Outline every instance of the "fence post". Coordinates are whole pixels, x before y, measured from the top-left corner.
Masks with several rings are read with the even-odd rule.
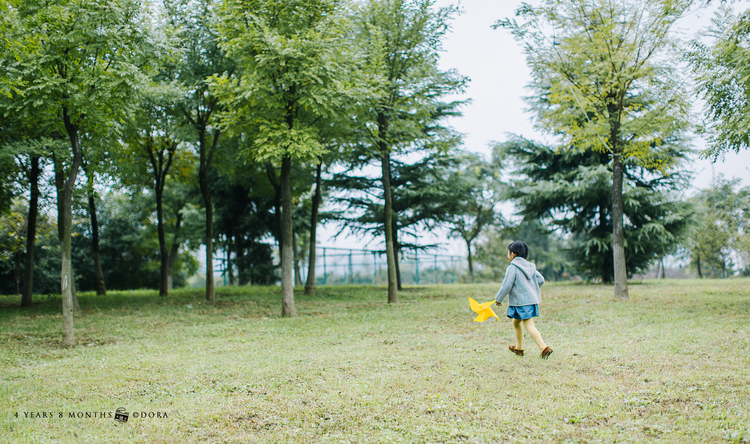
[[[373,281],[373,285],[377,285],[377,256],[376,252],[373,252],[373,258],[374,270]]]
[[[327,281],[327,277],[326,260],[326,249],[327,248],[323,247],[323,264],[324,272],[323,281],[323,285],[326,285]]]

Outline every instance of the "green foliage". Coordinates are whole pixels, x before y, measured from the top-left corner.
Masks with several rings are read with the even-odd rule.
[[[433,0],[368,0],[355,7],[353,19],[358,45],[364,57],[360,64],[364,83],[368,87],[366,96],[361,99],[361,106],[357,116],[361,143],[371,149],[363,156],[378,158],[384,148],[398,150],[431,149],[445,152],[457,145],[458,135],[440,122],[444,117],[459,115],[457,109],[463,102],[445,102],[442,97],[462,92],[468,80],[455,70],[441,71],[437,66],[443,38],[450,29],[449,22],[459,11],[454,6],[435,8]]]
[[[750,30],[750,10],[735,14],[731,6],[723,3],[716,13],[711,26],[705,33],[712,40],[709,45],[696,40],[692,41],[687,57],[692,63],[699,90],[704,98],[708,121],[702,129],[707,134],[709,145],[703,155],[716,160],[728,151],[737,151],[750,147],[750,133],[748,129],[748,120],[750,116]]]
[[[16,283],[20,285],[25,267],[28,211],[28,202],[23,199],[16,199],[10,211],[0,217],[0,294],[15,294],[17,290]],[[37,217],[37,241],[35,247],[35,268],[34,287],[35,293],[47,293],[60,292],[60,253],[56,222],[48,215],[40,211]]]
[[[352,69],[350,47],[347,43],[348,22],[345,16],[342,2],[338,0],[265,0],[245,1],[227,0],[223,3],[219,30],[222,38],[221,45],[236,62],[242,74],[235,77],[228,75],[213,78],[213,84],[224,98],[227,108],[226,124],[232,134],[239,135],[247,142],[243,152],[246,158],[262,161],[278,161],[284,157],[313,160],[325,151],[319,140],[318,122],[334,119],[352,95],[355,86],[351,78]]]
[[[98,211],[98,216],[100,227],[100,252],[102,269],[108,289],[117,290],[148,288],[159,288],[160,278],[160,261],[159,244],[155,222],[151,218],[153,210],[152,198],[136,192],[130,195],[111,192],[104,199]],[[77,287],[83,291],[94,290],[94,281],[88,278],[94,268],[90,252],[91,246],[90,224],[80,223],[75,225],[73,237],[73,259]],[[181,248],[173,270],[175,288],[185,285],[186,279],[197,271],[198,264],[191,251],[197,249],[197,245]]]
[[[612,251],[611,169],[605,153],[582,152],[573,149],[557,150],[520,139],[516,139],[497,146],[493,154],[511,168],[512,186],[507,196],[517,201],[521,208],[520,213],[527,222],[539,220],[558,226],[570,235],[568,242],[576,269],[608,282],[613,278]],[[623,189],[625,253],[628,275],[645,269],[657,259],[674,252],[686,235],[695,211],[690,204],[679,200],[675,193],[686,186],[687,177],[686,172],[662,173],[657,169],[651,170],[641,167],[634,158],[632,163],[626,163]]]
[[[398,236],[396,249],[409,249],[427,246],[422,243],[411,243],[406,239],[407,235],[417,240],[420,230],[433,228],[447,223],[450,216],[457,213],[458,201],[467,190],[464,183],[459,184],[460,166],[460,158],[447,154],[433,153],[414,163],[406,163],[396,158],[391,158],[391,185],[393,189],[393,223]],[[340,221],[356,234],[367,233],[375,237],[383,235],[383,213],[382,186],[379,179],[365,176],[355,176],[350,172],[335,175],[326,182],[329,187],[342,191],[343,195],[333,198],[334,202],[345,205],[345,210],[331,215],[332,219]]]
[[[709,188],[701,190],[692,200],[699,210],[697,214],[697,222],[686,243],[686,249],[692,265],[701,277],[726,277],[734,274],[734,267],[743,262],[747,271],[750,257],[750,187],[738,188],[740,179],[728,180],[719,175]]]
[[[445,216],[453,236],[459,237],[465,241],[469,250],[473,242],[485,227],[495,224],[499,224],[501,215],[497,211],[497,206],[503,198],[505,184],[501,181],[498,166],[487,162],[478,155],[470,154],[464,154],[458,158],[457,169],[452,172],[448,187],[451,193],[444,197],[452,206],[450,213]]]
[[[485,267],[479,271],[479,278],[483,280],[498,282],[502,280],[505,270],[509,264],[507,257],[508,247],[513,241],[522,240],[529,246],[529,261],[533,262],[545,279],[550,281],[561,280],[568,277],[575,272],[566,243],[554,232],[550,232],[548,227],[544,225],[538,220],[526,221],[514,226],[494,227],[485,230],[478,243],[476,253],[476,260]]]
[[[100,122],[126,111],[132,93],[141,78],[139,64],[145,60],[144,52],[148,47],[143,27],[143,11],[139,2],[132,0],[105,1],[101,0],[89,1],[72,0],[60,1],[19,1],[4,2],[6,12],[13,16],[13,26],[8,36],[12,42],[9,57],[4,58],[8,76],[16,80],[17,85],[11,95],[12,99],[4,111],[18,117],[33,117],[38,126],[50,134],[54,132],[65,134],[62,124],[65,116],[75,125],[81,125],[85,121]]]
[[[658,148],[686,131],[689,125],[690,98],[685,87],[679,83],[675,62],[669,58],[669,51],[675,48],[669,32],[675,21],[685,13],[691,4],[691,0],[630,0],[622,2],[609,0],[544,0],[539,8],[525,4],[516,11],[524,22],[509,19],[498,21],[494,26],[509,29],[524,46],[533,79],[531,87],[535,90],[533,104],[540,126],[563,138],[565,148],[620,155],[629,162],[666,170],[675,165],[675,160]]]

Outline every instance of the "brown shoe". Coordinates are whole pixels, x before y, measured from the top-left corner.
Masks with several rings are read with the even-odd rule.
[[[516,349],[516,347],[512,345],[510,347],[509,345],[509,350],[519,356],[524,356],[524,350],[522,349]]]
[[[541,353],[541,358],[543,359],[547,359],[553,352],[553,351],[548,345]]]

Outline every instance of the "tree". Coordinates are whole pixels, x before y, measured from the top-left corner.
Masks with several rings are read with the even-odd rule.
[[[692,2],[688,0],[629,0],[624,2],[609,0],[545,0],[538,9],[525,4],[515,12],[525,20],[522,24],[510,19],[498,21],[495,26],[510,29],[518,40],[523,43],[533,78],[534,102],[540,125],[563,139],[563,147],[606,154],[611,162],[612,244],[615,298],[628,298],[625,234],[623,230],[623,165],[634,160],[649,166],[658,166],[666,171],[675,161],[666,156],[655,156],[654,150],[688,127],[690,102],[684,87],[679,84],[675,63],[669,60],[667,51],[673,48],[669,32],[672,26],[687,10]]]
[[[214,256],[213,241],[213,203],[209,181],[214,161],[220,146],[220,138],[222,134],[221,119],[221,110],[222,104],[208,79],[215,75],[224,75],[231,76],[235,69],[234,61],[220,45],[218,31],[214,25],[218,18],[216,11],[219,3],[214,0],[165,0],[164,4],[174,37],[174,46],[185,49],[172,68],[176,78],[187,92],[180,106],[184,118],[189,126],[194,132],[193,137],[196,142],[199,160],[198,167],[198,183],[204,203],[205,210],[206,282],[206,300],[215,301],[213,254]]]
[[[405,250],[417,251],[435,247],[436,246],[407,242],[407,237],[418,238],[420,229],[432,229],[448,223],[451,216],[458,213],[458,195],[465,191],[462,187],[466,183],[458,183],[460,164],[459,158],[451,153],[443,154],[433,152],[416,162],[408,164],[395,156],[390,157],[391,168],[389,182],[392,187],[392,239],[394,247],[397,289],[401,290],[401,276],[399,260],[399,253]],[[327,183],[328,187],[343,192],[334,201],[345,205],[345,210],[331,215],[330,218],[342,222],[344,226],[356,234],[368,234],[376,238],[383,236],[383,218],[384,208],[381,179],[376,177],[357,176],[347,172],[334,175]]]
[[[291,173],[293,160],[314,160],[324,150],[318,138],[319,124],[339,113],[339,106],[351,98],[349,49],[345,42],[346,24],[342,3],[337,0],[247,1],[225,0],[220,28],[223,48],[237,61],[242,76],[233,81],[230,77],[216,78],[217,85],[223,89],[231,131],[247,141],[242,155],[247,159],[280,163],[281,223],[282,316],[296,316],[293,289],[293,251]]]
[[[750,114],[750,102],[747,98],[750,93],[750,48],[750,10],[735,15],[730,5],[721,4],[712,25],[705,34],[714,40],[710,45],[695,40],[691,43],[692,47],[687,56],[691,62],[696,78],[699,93],[703,95],[708,121],[702,131],[708,135],[708,147],[703,155],[716,160],[728,151],[738,151],[750,147],[750,131],[748,131],[747,119]]]
[[[512,178],[507,197],[516,200],[525,223],[541,222],[563,230],[572,261],[579,271],[608,283],[613,281],[612,228],[614,221],[611,198],[612,168],[608,154],[571,149],[561,150],[548,147],[519,138],[495,146],[493,153],[496,163],[506,165]],[[644,168],[632,157],[623,164],[623,199],[625,253],[628,275],[642,271],[664,255],[674,253],[687,234],[694,213],[693,206],[681,200],[678,193],[687,186],[689,174],[681,170],[663,174],[658,168]],[[661,155],[674,159],[685,158],[690,151],[678,145],[666,144],[660,146]]]
[[[12,112],[19,116],[33,116],[50,136],[58,140],[66,138],[69,143],[68,149],[55,152],[56,168],[66,167],[66,172],[58,171],[58,179],[62,265],[61,282],[63,305],[63,343],[68,346],[74,345],[71,252],[71,210],[73,190],[82,160],[80,140],[81,132],[91,122],[107,119],[125,109],[134,84],[138,83],[139,71],[134,61],[145,42],[140,24],[141,15],[140,4],[134,0],[54,1],[43,0],[32,2],[15,1],[2,3],[2,13],[14,17],[14,25],[10,37],[14,43],[11,47],[13,59],[7,66],[11,76],[20,80],[12,95]]]
[[[461,92],[466,80],[453,70],[441,72],[438,68],[438,54],[441,49],[441,40],[449,30],[449,19],[458,12],[454,7],[434,8],[434,0],[367,0],[356,11],[355,22],[366,60],[365,67],[372,80],[372,90],[362,102],[362,107],[357,119],[361,126],[363,145],[369,147],[369,158],[380,161],[383,199],[383,226],[388,272],[388,303],[398,303],[397,271],[393,221],[393,194],[391,180],[391,153],[411,147],[446,149],[455,144],[455,135],[439,126],[433,126],[440,117],[454,112],[459,102],[445,103],[440,99],[448,94]]]
[[[499,171],[490,164],[477,155],[467,154],[460,159],[459,167],[457,171],[453,173],[454,178],[451,182],[450,190],[454,192],[450,196],[453,205],[453,209],[448,217],[448,225],[452,234],[462,239],[466,243],[469,277],[469,282],[474,282],[474,274],[472,249],[473,243],[484,229],[498,222],[499,215],[496,210],[496,206],[502,199],[504,185],[499,178]]]
[[[125,140],[130,147],[122,162],[124,169],[130,168],[139,178],[141,183],[148,183],[148,187],[153,191],[156,204],[156,214],[161,267],[160,296],[167,296],[169,287],[169,250],[167,246],[163,200],[165,188],[173,162],[181,155],[177,151],[180,142],[176,133],[177,127],[177,120],[174,113],[180,92],[171,85],[164,83],[153,83],[143,94],[142,103],[136,110],[131,119]],[[133,162],[133,158],[141,158],[140,164]],[[149,176],[145,181],[143,176]]]
[[[740,179],[727,180],[718,175],[708,188],[701,190],[692,200],[699,207],[697,222],[685,244],[691,263],[700,277],[726,277],[727,273],[733,274],[733,266],[744,261],[747,270],[750,255],[750,187],[738,188]]]

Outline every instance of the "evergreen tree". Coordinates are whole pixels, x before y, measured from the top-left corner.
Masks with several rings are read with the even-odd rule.
[[[610,197],[612,165],[607,154],[572,149],[558,150],[518,138],[494,147],[494,155],[510,166],[512,179],[508,196],[517,201],[525,221],[530,222],[539,220],[560,227],[569,235],[568,244],[576,268],[592,277],[597,277],[608,283],[614,281],[612,246],[613,209]],[[692,205],[678,199],[678,192],[686,186],[689,176],[684,172],[662,173],[659,169],[643,167],[634,159],[623,164],[623,194],[625,255],[628,275],[647,269],[655,260],[674,252],[687,233],[693,214]],[[684,158],[687,152],[674,145],[669,156],[673,158]]]

